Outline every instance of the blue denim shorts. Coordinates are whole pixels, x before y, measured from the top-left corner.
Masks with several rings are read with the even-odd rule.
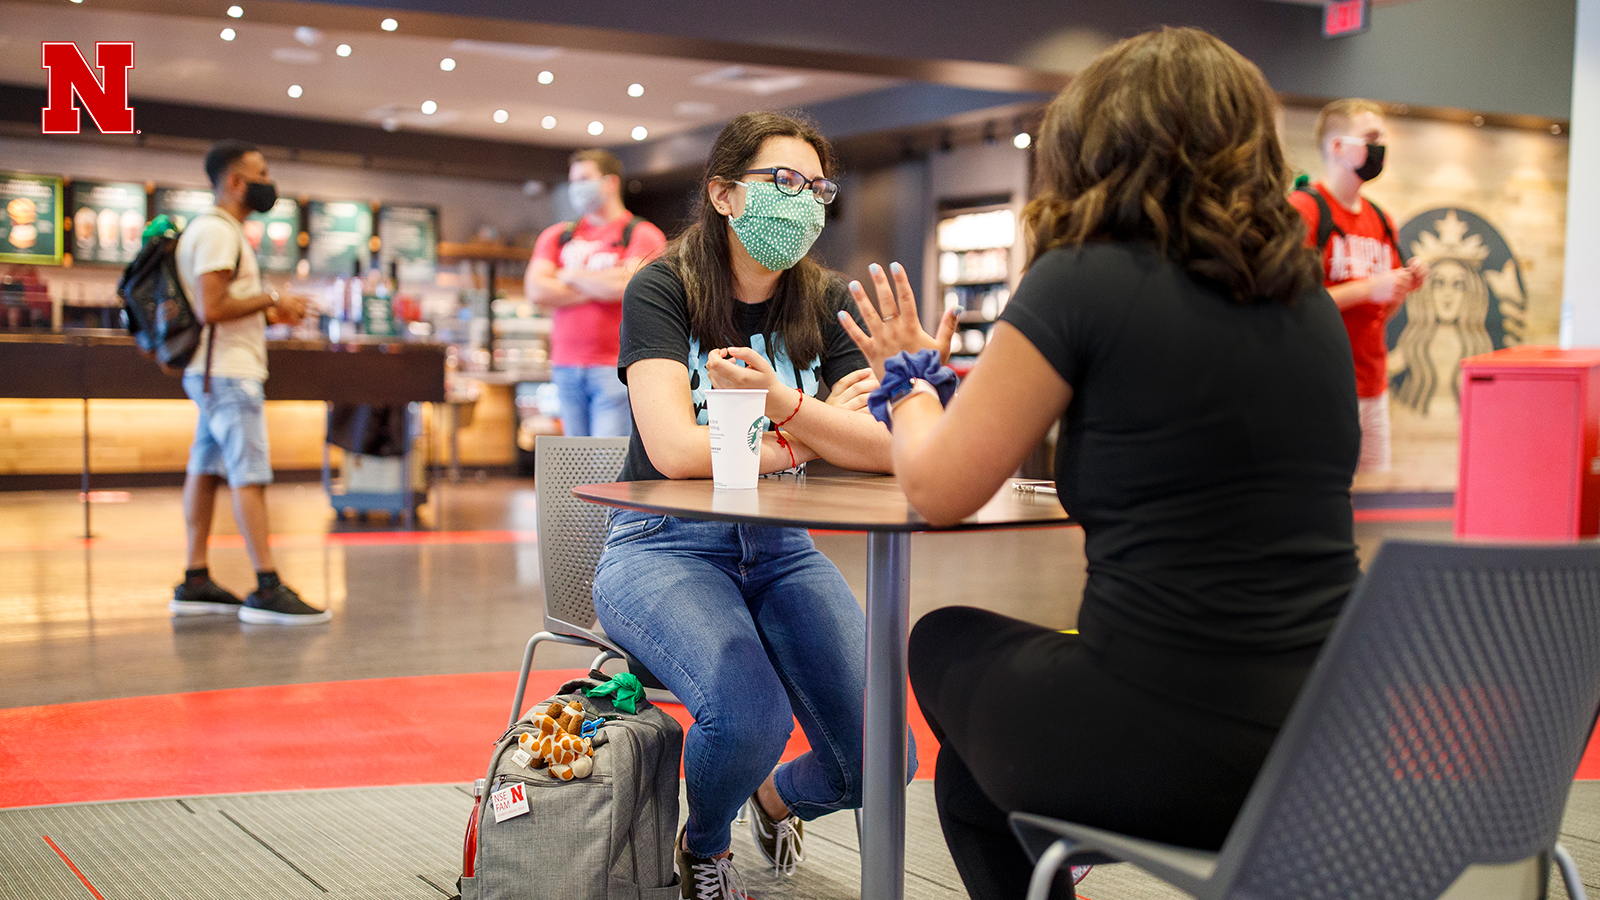
[[[208,474],[226,478],[230,487],[269,484],[273,481],[264,406],[264,386],[262,381],[212,376],[210,394],[203,391],[204,375],[187,373],[182,380],[185,391],[198,407],[199,416],[187,466],[188,474]]]

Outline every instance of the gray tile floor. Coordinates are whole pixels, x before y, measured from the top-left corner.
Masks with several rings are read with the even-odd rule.
[[[423,516],[436,531],[424,542],[368,543],[337,536],[367,526],[335,522],[316,485],[274,485],[269,494],[281,572],[309,601],[335,610],[330,626],[305,629],[248,628],[232,621],[172,621],[164,608],[183,565],[182,520],[176,489],[136,489],[125,502],[94,507],[95,542],[81,542],[82,512],[70,492],[0,494],[0,708],[216,688],[513,669],[540,613],[537,541],[450,538],[461,530],[534,531],[532,483],[509,479],[444,486]],[[255,897],[440,897],[452,892],[470,797],[457,785],[140,801],[0,811],[0,900],[89,897],[43,836],[92,871],[104,898]],[[935,607],[960,603],[983,606],[1059,628],[1073,623],[1083,578],[1081,532],[1058,529],[913,537],[912,619]],[[756,897],[854,898],[860,895],[853,819],[836,814],[809,828],[808,862],[795,879],[778,879],[746,861],[757,858],[746,833],[735,838],[742,873]],[[929,785],[920,782],[910,789],[906,885],[909,898],[963,897],[934,816]],[[1590,883],[1600,883],[1600,784],[1581,783],[1572,791],[1563,838]],[[1080,888],[1091,900],[1143,900],[1179,896],[1126,866],[1098,868]],[[822,534],[816,538],[859,595],[864,594],[866,546],[862,535]],[[1388,536],[1449,537],[1449,523],[1359,524],[1356,533],[1365,556]],[[223,583],[244,590],[251,579],[245,554],[234,539],[215,549],[211,567]],[[546,644],[535,661],[539,669],[585,666],[588,652]],[[218,533],[234,533],[225,503],[218,511]]]
[[[76,805],[0,811],[0,900],[40,900],[88,897],[86,889],[52,846],[58,847],[106,900],[164,900],[181,897],[383,900],[434,900],[452,895],[461,862],[461,840],[472,801],[466,784],[234,795]],[[837,813],[807,824],[806,860],[793,876],[780,876],[762,865],[747,829],[735,827],[733,849],[741,877],[754,898],[858,899],[860,862],[853,817]],[[908,790],[906,900],[957,900],[966,896],[940,834],[930,783],[917,781]],[[1579,783],[1573,790],[1562,838],[1585,874],[1600,872],[1600,844],[1593,839],[1600,821],[1600,783]],[[1085,900],[1169,900],[1187,896],[1129,866],[1098,866],[1078,888]],[[1558,878],[1551,878],[1550,898],[1567,898]]]

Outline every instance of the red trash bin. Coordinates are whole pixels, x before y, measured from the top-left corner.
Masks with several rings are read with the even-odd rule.
[[[1456,537],[1546,540],[1573,539],[1600,535],[1600,458],[1600,348],[1561,349],[1547,346],[1519,346],[1473,357],[1462,361],[1460,466],[1455,505]]]

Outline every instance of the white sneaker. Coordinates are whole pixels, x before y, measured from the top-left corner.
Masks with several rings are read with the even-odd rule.
[[[675,866],[680,882],[680,897],[684,900],[750,900],[732,863],[732,855],[709,859],[696,857],[684,849],[684,830],[680,829],[675,851]]]
[[[792,875],[798,863],[804,861],[803,840],[803,826],[800,820],[792,813],[781,820],[773,820],[765,811],[754,793],[747,802],[747,816],[754,841],[769,864],[773,865],[777,874]]]

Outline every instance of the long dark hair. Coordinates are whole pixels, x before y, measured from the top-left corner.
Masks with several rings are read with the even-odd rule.
[[[806,141],[816,150],[826,177],[835,175],[835,158],[830,144],[810,122],[795,114],[751,111],[732,120],[719,134],[707,163],[690,226],[663,251],[663,258],[682,282],[687,292],[691,334],[706,348],[742,345],[745,336],[735,327],[731,251],[726,220],[710,203],[709,186],[717,180],[737,180],[769,137],[793,137]],[[828,294],[839,278],[809,258],[802,258],[798,264],[779,275],[764,332],[780,337],[792,362],[804,369],[824,352],[821,322],[829,316]]]
[[[1166,28],[1125,39],[1103,52],[1049,105],[1038,141],[1038,191],[1024,212],[1024,226],[1031,240],[1030,264],[1049,249],[1098,241],[1125,241],[1152,244],[1199,280],[1214,286],[1236,303],[1287,302],[1320,280],[1315,252],[1305,247],[1305,224],[1287,199],[1289,174],[1274,122],[1275,101],[1259,69],[1219,39],[1193,28]]]

